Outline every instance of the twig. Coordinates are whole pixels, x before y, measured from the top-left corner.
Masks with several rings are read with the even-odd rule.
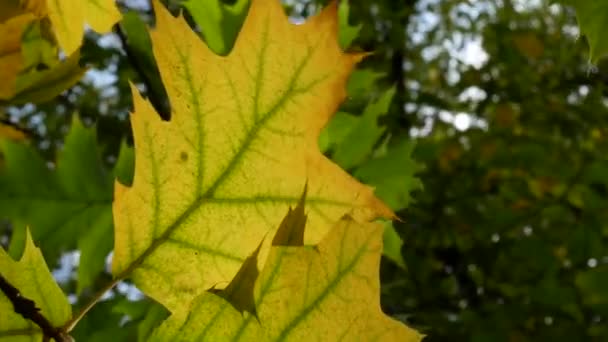
[[[53,338],[57,342],[70,342],[74,340],[62,330],[53,326],[40,312],[40,309],[36,307],[36,303],[32,300],[25,297],[21,294],[19,290],[12,285],[0,274],[0,289],[9,300],[12,303],[14,312],[31,321],[40,327],[45,339]]]

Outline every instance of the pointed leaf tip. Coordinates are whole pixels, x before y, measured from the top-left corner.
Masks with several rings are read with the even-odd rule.
[[[307,217],[305,213],[305,205],[307,190],[307,183],[301,197],[295,209],[289,208],[287,213],[280,225],[273,239],[272,244],[274,246],[302,246],[304,243],[304,235]]]
[[[254,288],[255,282],[259,276],[258,261],[259,254],[262,244],[260,244],[256,250],[244,261],[240,269],[227,287],[219,292],[218,294],[232,304],[234,308],[241,312],[247,312],[253,315],[256,315],[254,299]]]

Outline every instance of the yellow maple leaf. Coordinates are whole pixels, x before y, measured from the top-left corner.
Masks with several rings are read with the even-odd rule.
[[[84,27],[85,23],[98,33],[104,33],[109,32],[114,24],[120,20],[121,16],[113,0],[27,0],[29,3],[38,3],[46,1],[46,7],[57,40],[67,55],[71,55],[81,46],[84,33]],[[29,5],[35,8],[36,4]],[[38,4],[37,9],[42,6]]]
[[[286,245],[276,244],[272,247],[265,265],[259,274],[247,269],[251,264],[246,263],[240,273],[248,276],[236,277],[229,287],[241,292],[239,296],[221,294],[204,293],[188,305],[184,305],[170,316],[152,335],[151,341],[309,341],[389,341],[412,342],[422,340],[422,335],[384,314],[379,303],[379,281],[378,272],[382,246],[383,226],[373,223],[359,224],[345,216],[317,246]],[[243,310],[240,301],[248,296],[252,295],[255,305]],[[285,221],[296,216],[291,211]],[[289,235],[299,233],[291,231]]]
[[[131,117],[136,151],[136,166],[133,186],[128,188],[116,183],[113,210],[115,221],[115,245],[113,273],[117,279],[129,277],[148,295],[172,310],[190,301],[203,291],[213,286],[222,288],[232,279],[243,262],[268,234],[272,235],[290,204],[297,204],[305,182],[308,186],[309,229],[304,237],[307,244],[317,243],[346,212],[362,223],[380,216],[393,217],[392,211],[374,195],[371,188],[360,183],[321,154],[316,144],[320,131],[345,97],[345,82],[354,66],[364,55],[344,53],[339,46],[337,36],[337,7],[335,3],[302,25],[291,25],[278,0],[253,0],[243,27],[232,51],[225,57],[215,55],[188,26],[182,18],[175,18],[155,0],[156,28],[151,34],[156,59],[171,102],[172,110],[170,122],[162,121],[150,105],[134,90],[134,113]],[[260,252],[263,261],[269,249],[269,244],[264,244]]]

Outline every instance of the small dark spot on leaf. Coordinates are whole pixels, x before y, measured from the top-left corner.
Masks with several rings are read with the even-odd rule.
[[[182,151],[180,154],[180,160],[184,162],[188,160],[188,154],[186,152]]]

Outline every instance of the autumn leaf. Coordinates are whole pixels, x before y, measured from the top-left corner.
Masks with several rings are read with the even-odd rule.
[[[264,236],[272,235],[287,208],[298,201],[303,185],[308,182],[309,229],[305,237],[305,243],[316,244],[345,213],[350,213],[357,221],[364,222],[380,216],[393,217],[392,211],[374,196],[371,188],[360,183],[321,154],[316,144],[320,131],[345,97],[345,82],[353,67],[364,55],[346,54],[340,49],[337,38],[337,7],[335,3],[302,25],[290,24],[278,0],[256,0],[251,3],[249,12],[231,53],[225,57],[214,54],[180,18],[174,18],[155,1],[156,29],[151,34],[154,52],[172,106],[171,121],[162,121],[149,104],[135,90],[132,122],[136,151],[135,183],[129,188],[116,183],[113,209],[116,228],[113,273],[117,279],[131,277],[140,289],[172,311],[182,306],[210,287],[223,287],[232,279],[245,259],[256,249]],[[261,260],[265,260],[269,247],[267,242],[260,250]]]
[[[39,249],[34,244],[28,230],[26,237],[24,251],[19,261],[14,260],[0,247],[0,275],[11,286],[17,289],[22,297],[32,300],[43,316],[55,327],[61,327],[71,316],[71,307],[66,297],[54,280]],[[0,292],[0,311],[2,315],[0,321],[0,340],[19,341],[42,341],[42,334],[40,328],[31,321],[27,320],[15,311],[13,305],[3,292]]]
[[[236,277],[227,288],[232,293],[216,295],[208,292],[203,294],[171,315],[152,336],[151,341],[200,341],[209,340],[242,341],[420,341],[423,336],[403,324],[383,314],[379,302],[379,280],[378,273],[382,243],[382,226],[374,223],[359,224],[348,217],[341,219],[317,246],[303,246],[297,237],[302,235],[306,218],[303,214],[303,207],[299,206],[286,216],[275,237],[268,259],[259,275],[255,271],[257,262],[246,262],[239,273],[251,277]],[[251,296],[253,305],[247,305]],[[251,259],[258,257],[254,252]]]
[[[0,11],[12,14],[0,22],[0,47],[0,77],[3,81],[0,85],[0,105],[13,104],[22,104],[34,100],[39,103],[49,100],[74,84],[80,79],[84,72],[78,65],[79,53],[74,53],[64,61],[59,60],[57,49],[49,39],[47,32],[48,28],[44,26],[35,13],[26,11],[30,7],[21,8],[18,3],[6,2],[0,5]]]
[[[86,22],[93,30],[99,33],[105,33],[109,32],[114,24],[120,20],[121,15],[116,6],[114,0],[36,0],[39,1],[46,1],[47,8],[49,17],[57,39],[59,44],[67,55],[71,55],[81,46],[84,33],[84,28]]]

